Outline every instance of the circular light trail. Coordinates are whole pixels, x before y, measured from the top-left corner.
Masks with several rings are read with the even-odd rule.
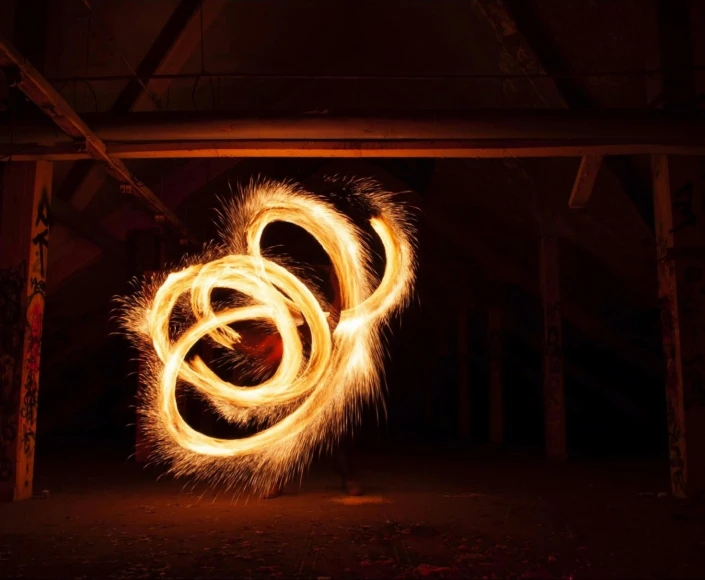
[[[383,349],[380,334],[393,313],[405,305],[412,293],[415,264],[414,237],[406,209],[370,180],[351,180],[337,183],[358,207],[365,207],[371,228],[384,248],[384,269],[380,279],[373,271],[371,251],[362,230],[327,201],[292,184],[266,181],[249,185],[221,211],[221,244],[212,246],[187,265],[145,285],[137,293],[122,300],[122,323],[139,349],[144,364],[140,412],[154,446],[153,458],[169,463],[172,472],[232,486],[249,487],[259,491],[278,484],[304,469],[316,451],[332,445],[358,422],[363,403],[383,405],[381,379]],[[328,254],[340,288],[341,312],[334,328],[325,303],[316,293],[314,285],[284,261],[263,254],[260,244],[264,229],[274,222],[289,222],[307,231]],[[255,387],[235,385],[219,377],[197,353],[199,341],[212,341],[239,361],[244,354],[242,336],[231,325],[250,320],[274,326],[282,339],[282,358],[275,373]],[[243,426],[258,425],[258,432],[241,438],[223,439],[201,433],[186,422],[177,405],[177,389],[183,385],[192,388],[227,421]],[[224,305],[214,301],[213,292],[225,290],[237,298]],[[305,349],[298,329],[304,323],[310,332],[310,345]]]

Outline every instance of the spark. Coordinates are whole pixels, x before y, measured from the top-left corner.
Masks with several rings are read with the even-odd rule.
[[[150,440],[154,443],[153,460],[167,463],[172,473],[260,491],[302,472],[317,451],[325,450],[358,423],[362,404],[383,405],[381,377],[383,363],[382,332],[392,315],[405,306],[411,296],[415,274],[414,234],[407,210],[371,180],[348,180],[337,184],[372,216],[368,222],[384,248],[385,267],[379,280],[372,267],[372,254],[361,228],[328,201],[289,182],[255,181],[227,202],[221,213],[221,243],[211,245],[201,255],[155,281],[145,283],[132,295],[121,299],[121,323],[139,350],[144,367],[140,408]],[[200,356],[191,354],[200,340],[211,341],[231,354],[234,361],[243,359],[242,336],[230,325],[249,320],[274,325],[282,341],[282,356],[277,370],[255,387],[236,385],[221,378]],[[263,253],[260,245],[264,229],[274,222],[288,222],[307,230],[328,254],[339,285],[341,307],[337,325],[332,321],[326,302],[317,294],[314,284],[288,262]],[[251,436],[229,439],[208,436],[189,425],[177,408],[177,389],[185,385],[193,389],[227,421],[243,426],[256,424],[262,428]],[[228,289],[241,298],[223,306],[213,303],[215,289]],[[298,329],[304,323],[310,331],[310,345],[305,349]]]

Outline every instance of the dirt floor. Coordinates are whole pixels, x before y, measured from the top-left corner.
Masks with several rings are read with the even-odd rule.
[[[705,576],[705,510],[702,505],[677,502],[666,495],[665,463],[642,461],[579,461],[554,466],[537,457],[472,450],[448,452],[421,448],[417,452],[368,454],[360,459],[366,495],[358,499],[341,495],[336,475],[328,465],[315,466],[309,476],[275,500],[245,500],[189,487],[129,462],[110,459],[58,458],[37,461],[37,499],[0,505],[0,577],[45,578],[419,578],[428,577],[467,578],[542,577],[583,578],[668,578]]]

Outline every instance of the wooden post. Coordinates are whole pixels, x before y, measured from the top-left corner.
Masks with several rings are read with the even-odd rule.
[[[52,163],[44,161],[7,164],[4,168],[2,179],[0,219],[0,500],[12,501],[30,498],[32,494],[41,344],[42,337],[50,214],[49,215],[52,179]]]
[[[540,256],[542,297],[544,320],[543,362],[543,386],[545,425],[545,440],[546,454],[549,459],[565,460],[567,456],[565,416],[563,347],[562,332],[562,319],[560,305],[560,288],[558,242],[555,226],[555,217],[544,213],[541,218]]]
[[[669,454],[672,493],[677,497],[691,496],[705,490],[705,275],[705,232],[702,227],[705,222],[703,162],[699,158],[685,157],[674,158],[655,154],[652,159],[657,246],[658,279],[666,376],[666,394]]]
[[[457,360],[458,382],[458,411],[459,433],[462,438],[469,438],[471,433],[471,408],[470,385],[470,363],[468,345],[468,310],[466,305],[463,301],[460,306],[457,316]]]
[[[490,436],[492,444],[499,445],[503,444],[504,426],[503,393],[502,357],[501,310],[496,307],[490,307],[488,311],[488,345],[490,404]]]

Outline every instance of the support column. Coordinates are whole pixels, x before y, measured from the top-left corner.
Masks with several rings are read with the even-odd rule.
[[[32,493],[40,361],[44,309],[52,177],[52,163],[44,161],[7,164],[0,168],[2,179],[0,219],[0,501],[13,501],[31,498]]]
[[[567,456],[565,416],[563,344],[562,335],[562,319],[560,305],[559,252],[554,216],[543,213],[541,220],[540,254],[542,299],[544,324],[543,359],[543,389],[545,424],[545,440],[546,454],[549,459],[565,460]]]
[[[500,309],[495,306],[491,306],[488,311],[488,348],[489,370],[490,410],[490,436],[492,444],[499,445],[503,444],[504,428],[503,389],[502,362],[502,339],[501,322],[502,314]]]
[[[701,158],[654,155],[652,159],[657,247],[658,280],[666,374],[666,392],[669,456],[672,494],[677,497],[693,496],[705,490],[705,275],[705,209],[703,199],[705,192],[705,168]]]
[[[468,312],[467,305],[463,302],[460,306],[457,316],[457,361],[458,383],[458,409],[459,435],[463,438],[469,438],[471,433],[471,408],[470,385],[470,363],[468,343]]]

